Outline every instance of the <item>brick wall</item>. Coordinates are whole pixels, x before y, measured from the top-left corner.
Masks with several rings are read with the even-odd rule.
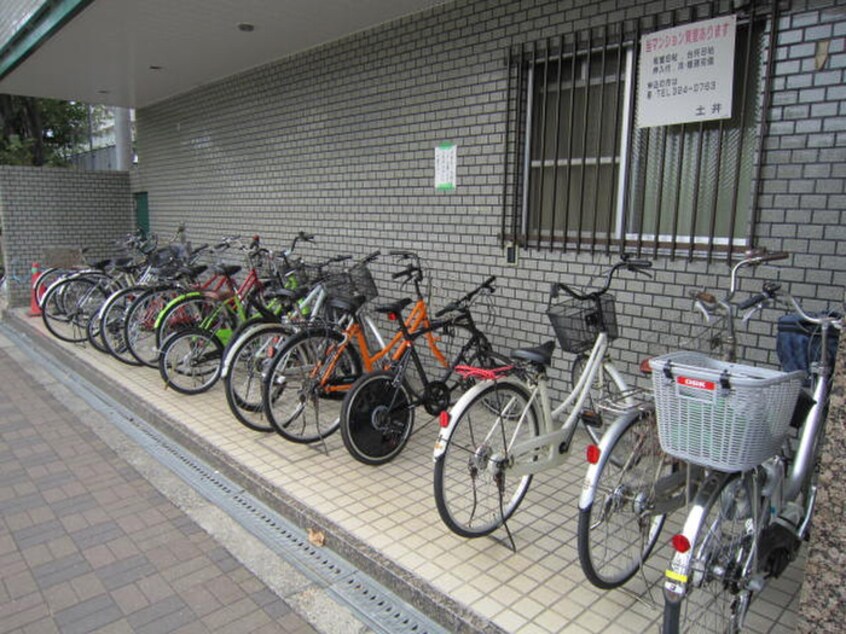
[[[52,249],[89,247],[88,257],[97,259],[113,254],[113,241],[133,229],[129,178],[126,172],[82,172],[66,169],[0,166],[0,213],[3,229],[3,253],[7,267],[28,280],[32,262],[48,264],[45,259]],[[29,290],[25,283],[10,283],[8,287],[10,305],[28,304]]]
[[[608,258],[529,249],[521,251],[518,266],[507,266],[499,242],[502,185],[505,94],[504,52],[509,44],[678,8],[686,2],[495,1],[454,2],[233,77],[139,111],[137,119],[141,168],[133,187],[149,191],[151,219],[155,231],[168,234],[183,220],[194,243],[213,240],[223,234],[260,232],[271,246],[280,246],[301,228],[318,234],[319,244],[303,254],[364,253],[372,249],[414,248],[427,258],[438,305],[492,274],[499,277],[498,318],[493,333],[502,349],[541,342],[553,335],[543,314],[549,281],[585,282],[611,262]],[[779,277],[813,309],[841,298],[846,276],[844,213],[844,38],[846,1],[797,3],[780,21],[770,135],[765,142],[759,234],[761,245],[794,253]],[[616,285],[621,336],[614,353],[633,376],[640,356],[657,349],[674,322],[689,317],[688,290],[726,286],[726,264],[664,259],[656,260],[653,280],[627,276]],[[433,189],[433,148],[445,140],[458,144],[458,188],[449,194]],[[772,312],[749,326],[747,356],[757,361],[773,361]],[[830,56],[822,70],[814,69],[816,42],[830,40]],[[402,293],[387,281],[387,264],[377,267],[386,297]],[[742,290],[760,289],[760,281],[745,280]],[[761,271],[758,278],[774,278],[773,271]]]

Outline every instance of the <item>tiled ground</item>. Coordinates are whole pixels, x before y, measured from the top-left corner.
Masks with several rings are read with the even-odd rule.
[[[582,460],[584,439],[580,439],[569,462],[559,470],[537,476],[528,495],[510,524],[519,551],[515,554],[507,547],[502,530],[493,537],[469,541],[451,534],[439,520],[432,493],[432,446],[437,432],[434,422],[419,425],[407,448],[394,462],[375,468],[358,463],[347,454],[339,434],[329,438],[324,446],[294,445],[275,435],[263,435],[244,428],[230,414],[220,385],[207,394],[190,397],[165,390],[156,370],[126,366],[87,347],[66,345],[79,358],[95,366],[118,383],[152,403],[179,424],[209,442],[235,460],[392,559],[397,564],[508,631],[521,633],[570,632],[632,632],[657,631],[661,615],[660,575],[668,558],[667,546],[657,549],[647,570],[625,589],[603,593],[586,582],[579,565],[576,547],[577,500],[585,468]],[[803,567],[795,565],[753,605],[749,632],[792,632],[794,627]],[[40,320],[29,320],[27,325],[41,331]]]
[[[0,632],[44,633],[135,632],[223,633],[304,634],[316,632],[291,607],[234,558],[186,514],[155,489],[144,477],[107,446],[51,388],[47,389],[2,348],[5,337],[0,337],[0,564]]]

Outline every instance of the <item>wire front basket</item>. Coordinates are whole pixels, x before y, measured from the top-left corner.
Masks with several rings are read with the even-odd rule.
[[[605,294],[600,297],[598,303],[595,299],[579,300],[572,298],[551,307],[547,313],[561,347],[564,351],[576,354],[589,350],[593,345],[599,333],[603,331],[607,331],[609,342],[618,337],[618,331],[614,299],[611,295]]]
[[[727,472],[745,471],[756,466],[779,451],[785,438],[802,381],[802,372],[785,373],[773,370],[718,361],[697,353],[680,351],[650,359],[659,436],[662,448],[668,454],[694,464]]]
[[[355,294],[365,296],[368,302],[378,297],[379,293],[372,275],[369,269],[365,263],[358,263],[350,269],[349,274],[353,289]]]

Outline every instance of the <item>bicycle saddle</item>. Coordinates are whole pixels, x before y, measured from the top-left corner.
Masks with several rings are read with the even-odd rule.
[[[280,299],[294,301],[298,300],[306,296],[311,291],[306,287],[301,287],[294,290],[283,288],[273,288],[264,292],[265,299]]]
[[[231,265],[224,264],[220,265],[215,265],[215,271],[219,273],[228,277],[232,277],[240,271],[242,267],[238,265]]]
[[[551,364],[552,356],[555,349],[555,340],[550,340],[545,343],[537,347],[516,349],[511,352],[510,356],[515,359],[525,361],[546,367]]]
[[[113,260],[112,263],[112,267],[124,270],[129,270],[135,267],[133,258],[129,257],[121,257]]]
[[[335,296],[331,297],[327,301],[327,305],[340,311],[350,313],[355,313],[367,300],[365,296],[361,295],[357,295],[351,298],[339,297]]]
[[[374,311],[378,313],[389,314],[391,313],[400,314],[405,307],[412,303],[411,298],[405,298],[389,304],[381,305],[374,307]]]

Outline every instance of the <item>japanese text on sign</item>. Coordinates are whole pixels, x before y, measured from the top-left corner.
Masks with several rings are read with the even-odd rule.
[[[450,191],[456,189],[457,148],[455,144],[449,143],[444,143],[435,148],[435,172],[434,183],[435,189]]]
[[[638,85],[638,128],[731,118],[736,16],[731,15],[645,35],[641,39]]]

